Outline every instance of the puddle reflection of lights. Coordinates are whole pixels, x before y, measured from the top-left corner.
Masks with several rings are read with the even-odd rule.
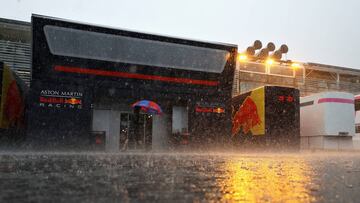
[[[309,165],[303,161],[295,160],[288,160],[280,161],[268,160],[253,160],[231,161],[226,163],[224,167],[226,172],[225,177],[218,182],[222,194],[222,201],[261,202],[312,202],[316,200],[311,194],[309,186],[312,180],[312,171]]]

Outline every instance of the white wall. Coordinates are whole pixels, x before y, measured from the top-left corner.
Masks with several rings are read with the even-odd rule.
[[[106,135],[105,150],[109,152],[115,152],[119,151],[119,144],[120,122],[120,111],[108,110],[93,110],[93,126],[92,130],[95,131],[105,131]]]
[[[172,133],[179,133],[183,132],[184,127],[185,128],[187,132],[188,128],[188,112],[187,107],[179,106],[173,106],[172,113]]]
[[[339,132],[347,132],[349,136],[355,136],[355,120],[354,116],[355,112],[353,104],[332,102],[326,103],[322,103],[318,104],[318,100],[322,98],[332,98],[349,99],[353,100],[353,95],[349,93],[339,92],[326,92],[300,98],[300,103],[302,103],[310,101],[314,101],[314,105],[304,106],[300,108],[300,118],[301,136],[339,136]]]
[[[169,138],[171,135],[171,123],[170,116],[166,114],[161,114],[163,115],[155,115],[153,116],[152,135],[152,149],[155,150],[162,150],[167,149],[168,146]]]
[[[300,103],[313,101],[315,103],[314,104],[306,106],[300,107],[300,132],[301,136],[314,136],[323,135],[324,133],[324,106],[321,106],[317,105],[317,97],[314,97],[310,96],[308,97],[300,98]]]
[[[308,136],[306,137],[301,137],[301,149],[307,150],[311,149],[315,149],[324,150],[322,149],[329,150],[349,150],[353,149],[353,145],[352,138],[351,136],[342,136],[344,137],[337,136],[339,137],[333,136]]]
[[[119,147],[120,129],[120,111],[111,110],[110,115],[109,129],[109,134],[106,145],[106,150],[108,151],[115,152],[119,151]]]

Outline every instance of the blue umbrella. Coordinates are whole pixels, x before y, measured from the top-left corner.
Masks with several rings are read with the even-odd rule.
[[[163,112],[160,106],[156,103],[152,101],[146,100],[141,100],[137,102],[136,102],[133,104],[132,105],[133,109],[135,107],[140,107],[142,111],[147,112],[145,113],[156,114],[161,115]]]

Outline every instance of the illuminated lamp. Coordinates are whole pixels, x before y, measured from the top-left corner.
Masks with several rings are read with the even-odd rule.
[[[300,64],[298,63],[292,63],[291,66],[293,69],[297,69],[300,68]]]
[[[247,55],[243,54],[239,54],[241,55],[238,55],[238,60],[243,62],[247,60],[248,59]]]
[[[274,60],[270,58],[266,60],[266,64],[269,65],[273,65],[274,61]]]

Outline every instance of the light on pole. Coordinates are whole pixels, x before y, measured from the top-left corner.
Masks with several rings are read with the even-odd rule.
[[[294,78],[296,76],[295,74],[296,70],[300,69],[301,67],[302,71],[302,77],[303,75],[302,79],[302,83],[305,84],[305,79],[306,75],[304,74],[306,74],[305,69],[301,64],[295,62],[291,64],[291,68],[293,69],[293,74]]]
[[[274,60],[270,58],[269,58],[265,61],[266,65],[266,74],[270,74],[270,69],[273,64],[274,64]]]

